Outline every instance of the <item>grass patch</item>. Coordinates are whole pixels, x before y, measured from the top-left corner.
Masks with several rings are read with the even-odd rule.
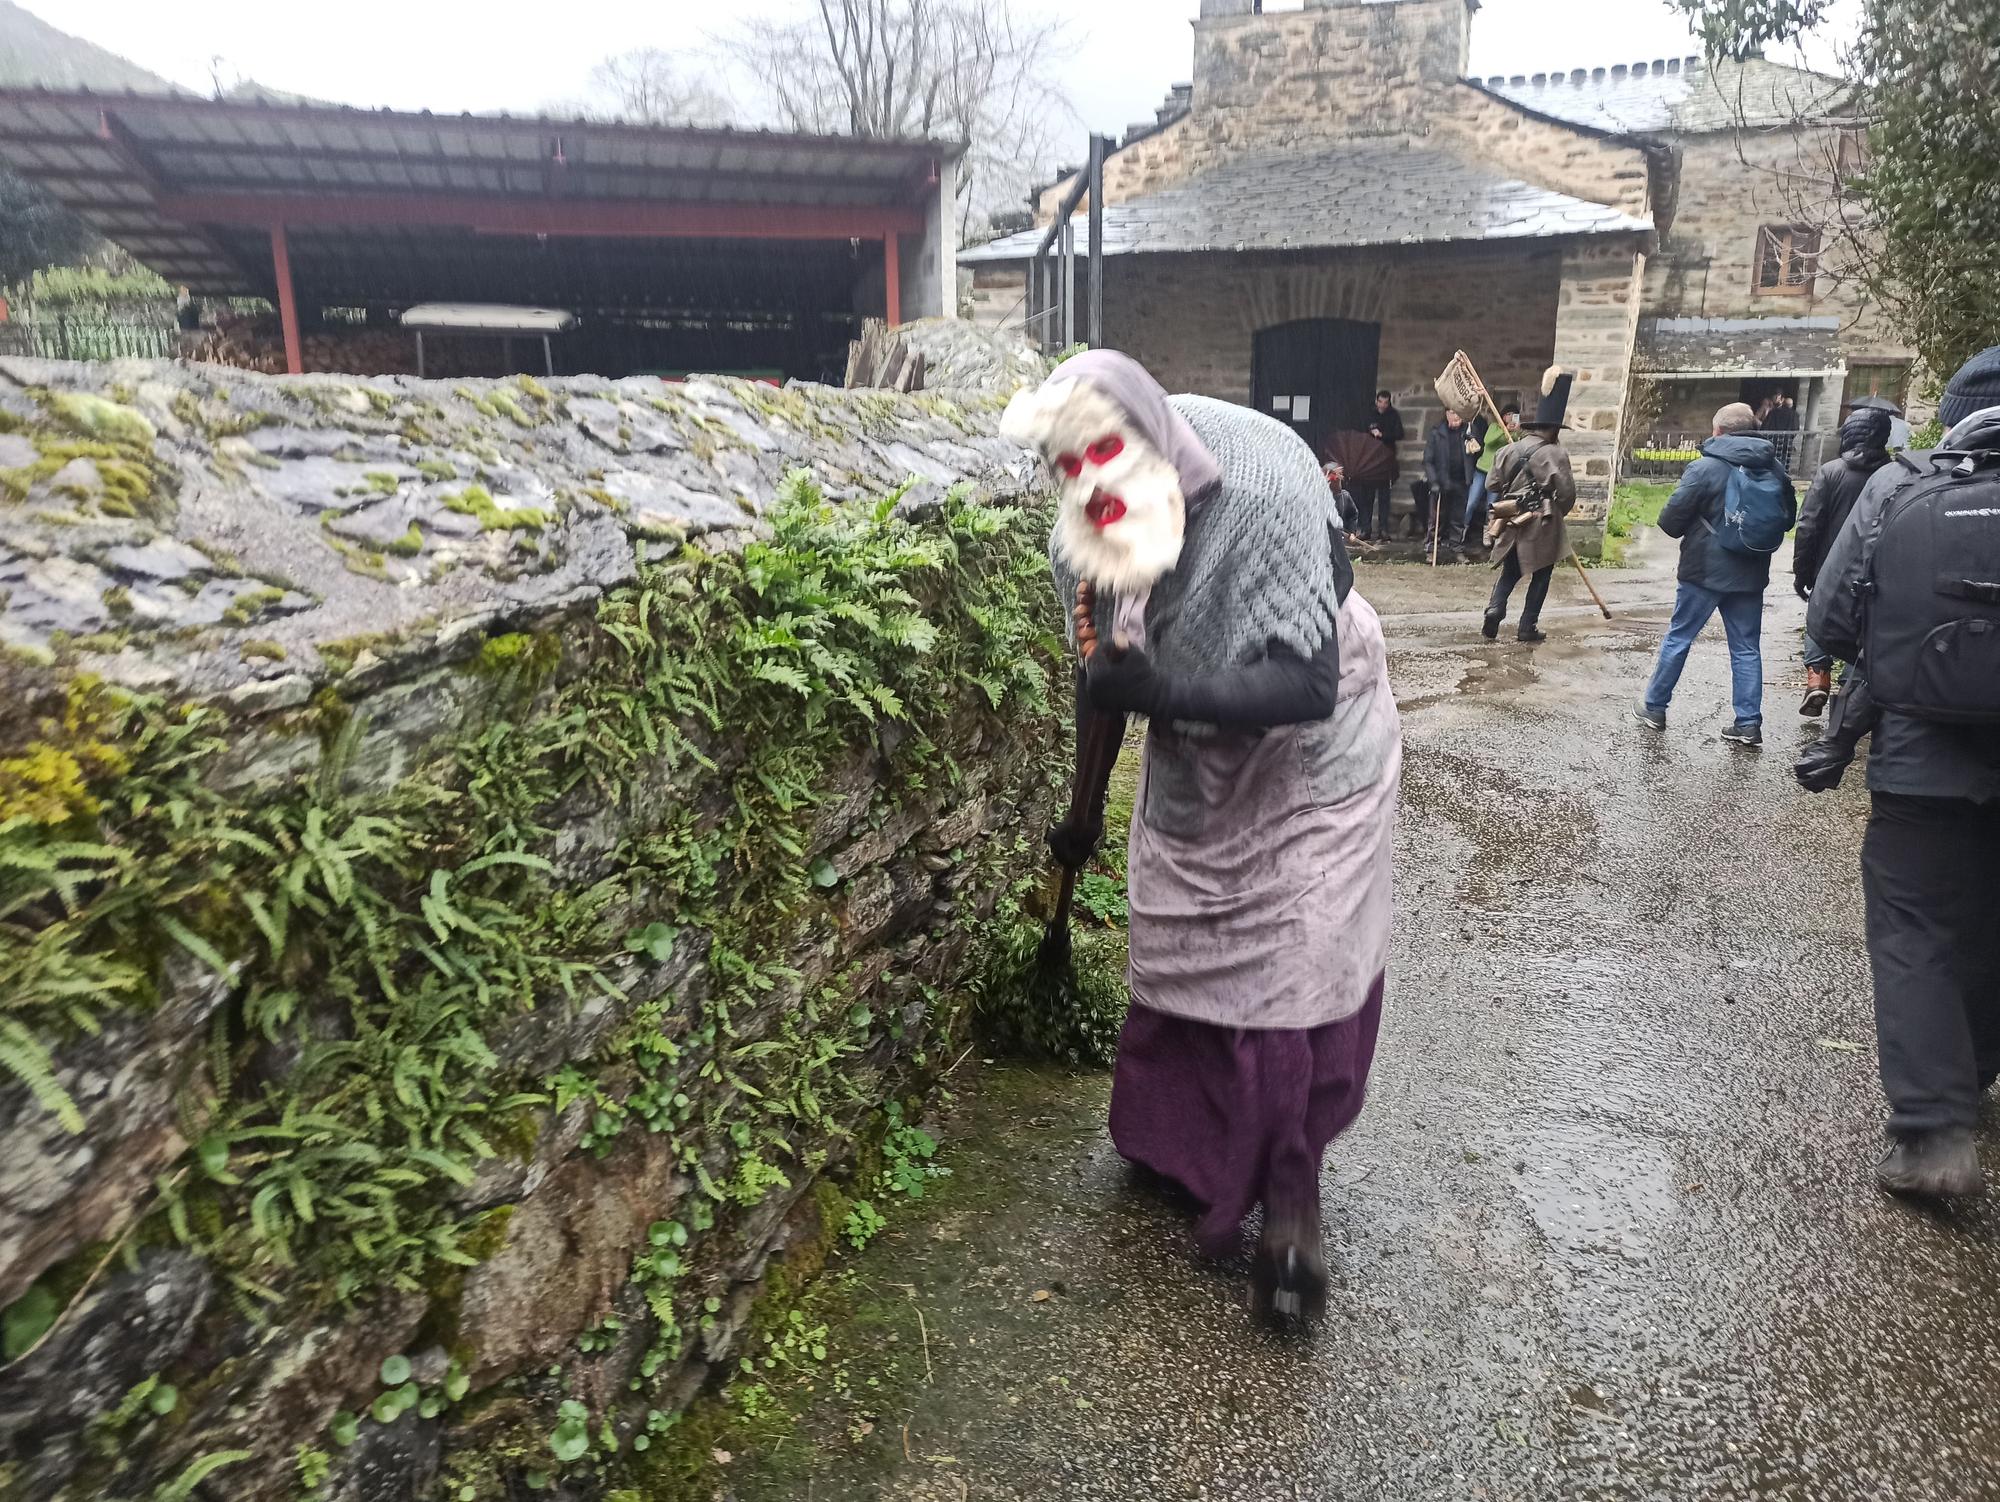
[[[1605,566],[1622,567],[1625,563],[1625,553],[1639,526],[1656,525],[1660,513],[1676,487],[1672,483],[1631,481],[1616,485],[1607,520],[1602,562]]]

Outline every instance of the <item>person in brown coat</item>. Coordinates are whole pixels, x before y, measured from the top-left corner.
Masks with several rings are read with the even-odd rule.
[[[1493,463],[1488,487],[1495,498],[1488,534],[1500,573],[1483,619],[1482,635],[1494,641],[1506,616],[1510,595],[1525,573],[1530,581],[1516,638],[1532,644],[1546,639],[1538,624],[1555,566],[1569,553],[1566,519],[1575,504],[1576,490],[1569,457],[1559,442],[1574,376],[1552,366],[1543,378],[1541,399],[1533,421],[1522,425],[1524,436],[1501,451]]]

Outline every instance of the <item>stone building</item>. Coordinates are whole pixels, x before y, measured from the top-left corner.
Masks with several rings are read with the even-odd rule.
[[[1835,421],[1849,363],[1869,365],[1885,394],[1900,397],[1909,358],[1818,272],[1804,235],[1780,226],[1782,186],[1763,181],[1837,131],[1793,119],[1828,112],[1831,82],[1760,61],[1716,70],[1685,59],[1588,72],[1483,79],[1467,76],[1473,0],[1306,0],[1303,8],[1265,14],[1263,0],[1205,0],[1194,28],[1193,82],[1175,89],[1155,120],[1130,131],[1106,161],[1104,338],[1145,362],[1168,387],[1244,402],[1286,418],[1313,443],[1358,425],[1375,389],[1391,388],[1406,418],[1403,500],[1438,405],[1431,382],[1459,347],[1471,354],[1497,399],[1531,401],[1542,370],[1556,362],[1579,373],[1570,410],[1584,530],[1596,532],[1632,426],[1687,419],[1765,383],[1798,391],[1802,416]],[[1027,270],[1043,226],[967,251],[976,317],[998,324],[1023,319]],[[1039,219],[1046,226],[1069,182],[1042,194]]]
[[[1762,60],[1712,63],[1691,60],[1487,79],[1484,86],[1541,115],[1643,142],[1664,156],[1671,169],[1655,207],[1657,242],[1647,266],[1634,366],[1654,388],[1636,403],[1654,431],[1702,431],[1718,404],[1780,391],[1795,398],[1805,431],[1831,429],[1855,399],[1872,395],[1911,405],[1913,352],[1842,270],[1842,245],[1820,243],[1831,182],[1863,165],[1862,133],[1843,125],[1844,86],[1837,80]]]

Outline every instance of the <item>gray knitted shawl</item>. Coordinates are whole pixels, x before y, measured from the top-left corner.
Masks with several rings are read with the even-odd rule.
[[[1274,641],[1309,659],[1335,635],[1339,608],[1332,545],[1342,523],[1323,472],[1308,446],[1284,424],[1242,406],[1186,394],[1168,400],[1221,467],[1221,487],[1189,508],[1184,546],[1177,567],[1153,585],[1145,612],[1148,653],[1163,672],[1190,674],[1222,672],[1262,659]],[[1051,537],[1050,555],[1056,588],[1066,613],[1075,603],[1077,577]],[[1095,612],[1101,640],[1111,641],[1116,602],[1101,594]]]

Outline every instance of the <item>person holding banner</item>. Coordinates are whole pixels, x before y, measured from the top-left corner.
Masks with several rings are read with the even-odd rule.
[[[1483,618],[1482,635],[1494,641],[1507,614],[1511,594],[1524,575],[1530,578],[1516,639],[1531,644],[1545,640],[1538,623],[1556,565],[1568,554],[1567,517],[1576,502],[1576,488],[1569,457],[1560,443],[1574,376],[1553,365],[1544,376],[1534,421],[1522,424],[1524,436],[1500,451],[1493,461],[1491,477],[1493,557],[1502,569]]]

